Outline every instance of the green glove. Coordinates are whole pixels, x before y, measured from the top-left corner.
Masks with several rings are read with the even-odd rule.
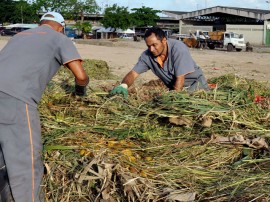
[[[109,95],[112,96],[118,94],[122,94],[126,100],[128,97],[128,88],[127,84],[124,83],[116,87],[111,91],[110,91]]]

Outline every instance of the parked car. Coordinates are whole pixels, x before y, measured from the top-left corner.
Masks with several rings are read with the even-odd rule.
[[[14,27],[12,28],[6,28],[2,30],[1,31],[1,36],[13,36],[18,33],[25,30],[30,29],[28,28],[18,27]]]
[[[126,34],[122,34],[120,37],[120,38],[125,39],[133,39],[133,36],[131,35]]]
[[[5,29],[1,30],[1,36],[12,36],[16,34],[16,32],[12,29],[14,28],[10,29]]]

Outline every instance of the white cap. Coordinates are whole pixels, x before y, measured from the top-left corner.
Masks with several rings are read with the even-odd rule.
[[[54,21],[58,23],[64,27],[65,25],[65,21],[63,17],[60,13],[54,12],[49,12],[45,13],[41,18],[40,21],[45,20],[49,20]]]

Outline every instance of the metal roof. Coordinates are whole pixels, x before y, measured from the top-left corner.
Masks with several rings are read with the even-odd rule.
[[[247,8],[232,7],[226,7],[229,8],[239,10],[243,10],[248,12],[252,12],[260,14],[265,14],[270,13],[270,10],[257,9]]]
[[[189,12],[185,11],[174,11],[164,10],[161,12],[167,12],[172,13],[177,15],[181,15]]]
[[[233,15],[246,18],[250,18],[260,20],[266,20],[270,18],[270,10],[255,9],[247,8],[231,7],[219,6],[215,6],[217,7],[212,7],[198,10],[189,12],[177,11],[173,11],[163,10],[162,13],[180,20],[181,19],[185,19],[192,18],[205,15],[213,15],[216,13],[221,13],[229,15]]]

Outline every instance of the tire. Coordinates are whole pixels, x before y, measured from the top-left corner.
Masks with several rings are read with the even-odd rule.
[[[234,48],[232,44],[228,44],[227,49],[228,52],[232,52]]]
[[[237,52],[241,52],[243,50],[239,48],[236,49]]]
[[[215,49],[215,48],[214,44],[210,44],[208,46],[210,50],[211,48],[211,50]]]

